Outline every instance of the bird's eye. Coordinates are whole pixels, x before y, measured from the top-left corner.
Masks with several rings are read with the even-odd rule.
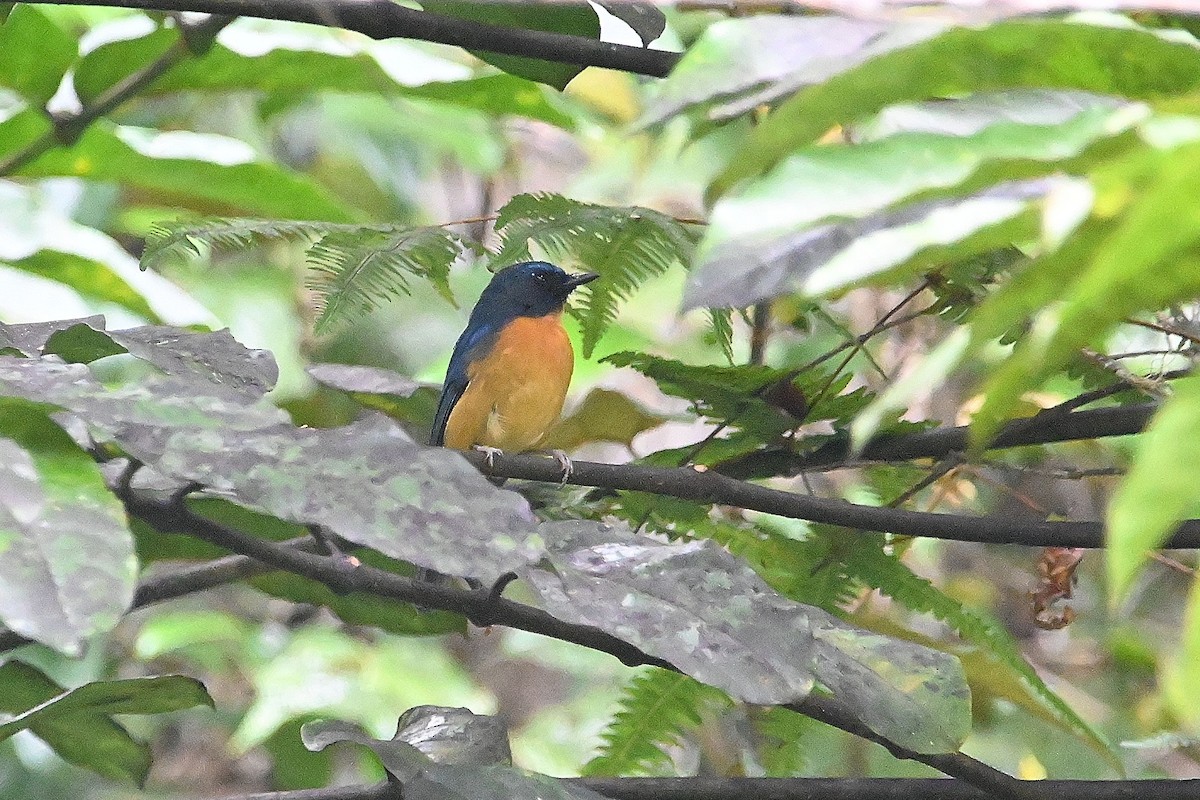
[[[540,281],[545,282],[547,276],[543,273],[535,273],[535,277]]]

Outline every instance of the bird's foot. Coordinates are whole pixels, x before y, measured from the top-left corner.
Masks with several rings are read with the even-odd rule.
[[[490,472],[494,470],[494,460],[497,455],[504,455],[503,449],[482,445],[473,445],[471,449],[484,453],[484,460]]]
[[[557,449],[549,451],[549,455],[557,462],[562,471],[560,482],[560,486],[565,486],[568,481],[573,474],[574,470],[573,464],[571,460],[563,450]]]

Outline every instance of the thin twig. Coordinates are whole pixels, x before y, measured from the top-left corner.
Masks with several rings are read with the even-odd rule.
[[[113,85],[77,112],[53,116],[53,129],[0,162],[0,175],[11,175],[52,149],[73,144],[92,123],[111,112],[150,85],[175,65],[204,51],[211,43],[218,32],[234,20],[229,16],[212,16],[195,23],[179,22],[179,38],[162,56]]]

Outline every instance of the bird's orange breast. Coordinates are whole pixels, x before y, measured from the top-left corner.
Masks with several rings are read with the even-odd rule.
[[[446,446],[459,449],[480,445],[515,451],[529,450],[537,445],[559,417],[573,370],[573,350],[561,322],[561,314],[555,313],[540,318],[519,317],[508,324],[498,335],[490,351],[474,360],[466,370],[470,382],[448,418],[444,440]]]

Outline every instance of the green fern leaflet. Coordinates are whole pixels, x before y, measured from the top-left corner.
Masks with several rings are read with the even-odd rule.
[[[318,333],[327,330],[332,325],[371,311],[389,298],[411,292],[411,279],[428,280],[449,302],[454,303],[447,278],[452,264],[467,251],[478,247],[440,226],[407,226],[392,224],[364,225],[230,218],[158,224],[150,231],[142,257],[142,268],[149,268],[169,257],[199,257],[214,251],[241,251],[273,241],[297,244],[306,247],[306,260],[313,273],[308,285],[315,293],[319,314],[315,326]]]
[[[500,212],[495,226],[503,244],[493,260],[498,267],[532,259],[531,244],[552,260],[567,268],[597,272],[602,278],[582,288],[571,312],[582,324],[584,357],[590,357],[599,338],[616,317],[617,307],[643,283],[662,274],[676,264],[687,265],[691,263],[696,237],[690,227],[660,212],[640,207],[612,207],[583,203],[554,194],[525,194],[514,197]]]
[[[664,748],[681,745],[688,731],[696,729],[705,716],[732,707],[732,701],[720,690],[700,683],[685,675],[657,668],[652,668],[635,677],[626,688],[614,718],[602,736],[603,742],[600,754],[583,767],[583,775],[672,774],[672,760]]]

